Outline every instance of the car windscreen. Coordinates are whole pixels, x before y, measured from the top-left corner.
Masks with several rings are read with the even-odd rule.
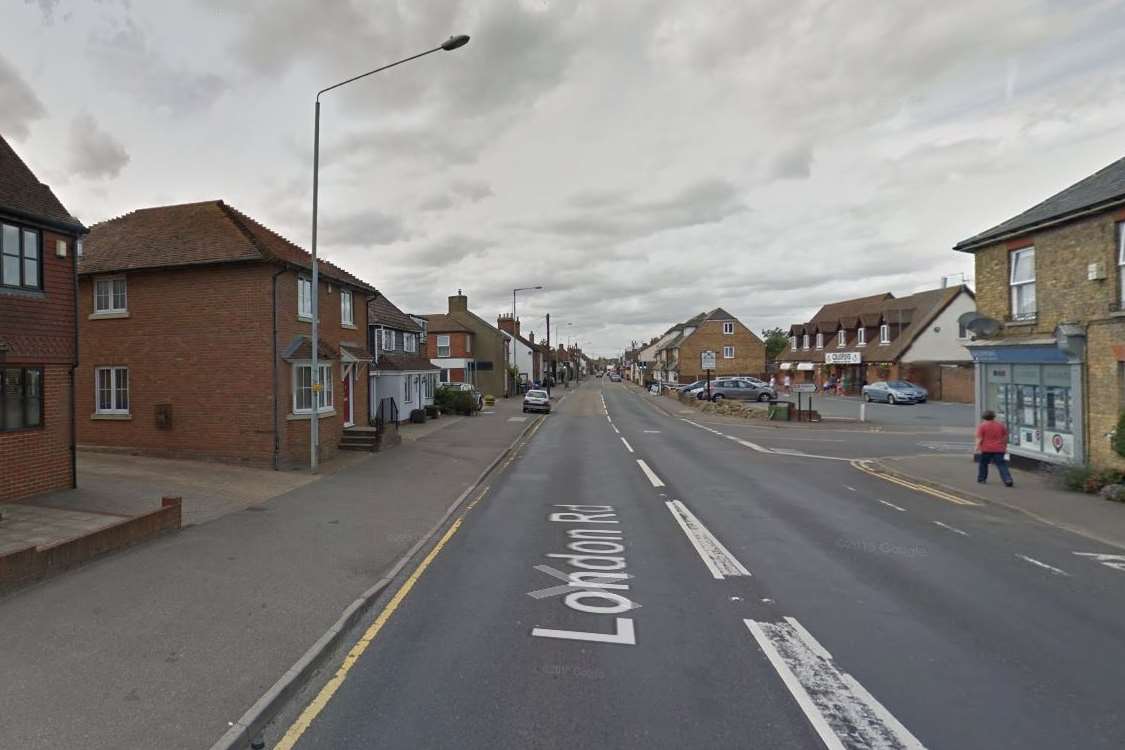
[[[914,388],[915,386],[911,383],[907,381],[890,381],[887,386],[894,388],[905,389]]]
[[[543,399],[547,398],[546,392],[541,390],[531,390],[527,392],[526,397],[531,398],[538,398]]]

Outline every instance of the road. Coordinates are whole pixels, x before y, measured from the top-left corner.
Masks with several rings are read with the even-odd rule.
[[[944,426],[970,428],[974,426],[974,404],[929,401],[921,404],[901,404],[871,403],[866,406],[866,420],[872,424],[909,425],[921,428]],[[812,393],[813,408],[820,412],[824,418],[858,420],[862,399],[852,396],[838,397]],[[782,398],[796,403],[798,397],[795,393]],[[803,401],[807,401],[810,394],[801,394]]]
[[[268,747],[329,748],[658,748],[710,747],[806,748],[1121,748],[1125,732],[1120,685],[1125,655],[1125,573],[1074,552],[1099,552],[1090,542],[991,506],[969,505],[885,481],[853,467],[848,441],[809,444],[817,458],[775,452],[781,446],[657,409],[647,396],[620,385],[598,382],[573,391],[438,542],[372,622],[335,679],[303,699],[267,736]]]

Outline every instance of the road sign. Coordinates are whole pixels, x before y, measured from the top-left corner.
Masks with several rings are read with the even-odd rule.
[[[706,370],[711,370],[716,369],[716,355],[714,351],[705,351],[701,353],[701,369]]]
[[[791,390],[797,393],[807,393],[816,392],[817,388],[816,384],[809,383],[807,384],[796,384],[792,385]]]

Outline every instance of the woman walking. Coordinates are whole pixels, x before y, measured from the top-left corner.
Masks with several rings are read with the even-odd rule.
[[[977,481],[984,484],[987,480],[989,463],[995,463],[1003,483],[1010,488],[1014,485],[1005,457],[1008,439],[1008,430],[1004,424],[995,420],[995,413],[991,410],[986,410],[982,415],[982,421],[976,432],[976,453],[978,457],[978,472]]]

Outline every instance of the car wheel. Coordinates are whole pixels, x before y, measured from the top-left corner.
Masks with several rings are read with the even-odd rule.
[[[724,396],[721,394],[714,394],[711,399],[713,402],[717,402],[723,400]]]
[[[888,394],[888,399],[887,403],[891,405],[895,405],[897,403],[894,395],[892,394]]]
[[[868,403],[872,403],[872,398],[870,394],[868,393],[864,393],[863,396],[864,400]]]
[[[770,394],[763,392],[758,396],[757,400],[760,402],[765,402],[770,400]]]

